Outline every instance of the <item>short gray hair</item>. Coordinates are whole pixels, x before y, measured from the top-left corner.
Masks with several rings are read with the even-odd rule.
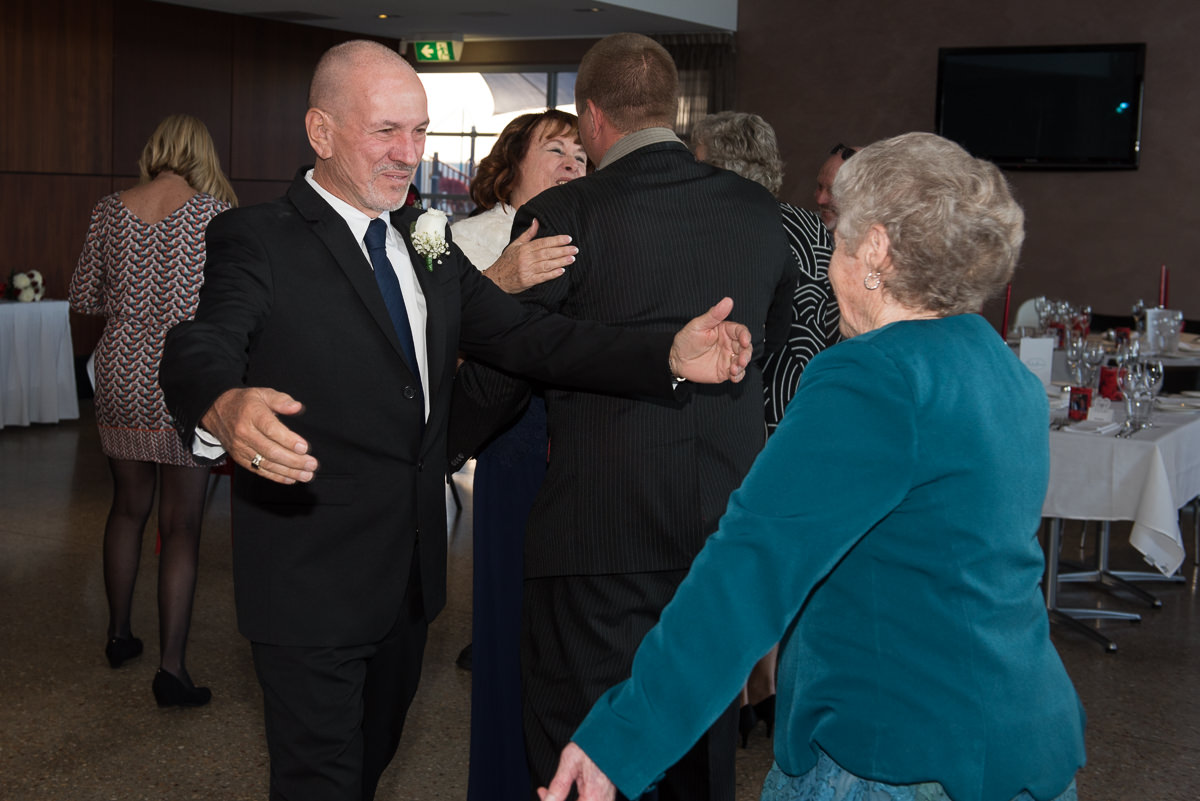
[[[894,272],[885,279],[884,289],[903,305],[944,315],[976,312],[1011,279],[1024,237],[1024,215],[999,169],[989,162],[973,157],[958,145],[931,133],[910,133],[875,143],[859,151],[839,169],[832,191],[840,214],[836,231],[855,251],[869,228],[879,223],[888,233]]]
[[[765,187],[773,195],[777,195],[783,180],[783,163],[780,157],[776,135],[772,127],[760,115],[742,112],[724,111],[703,118],[695,123],[691,132],[692,145],[703,144],[707,151],[705,162],[734,172]]]

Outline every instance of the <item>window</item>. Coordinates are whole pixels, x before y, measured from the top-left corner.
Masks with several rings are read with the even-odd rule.
[[[414,181],[426,206],[440,208],[453,218],[468,215],[474,206],[469,196],[469,186],[479,161],[488,154],[504,126],[521,114],[543,111],[551,105],[574,114],[574,70],[542,70],[516,72],[424,72],[420,75],[429,100],[430,123],[424,158]]]

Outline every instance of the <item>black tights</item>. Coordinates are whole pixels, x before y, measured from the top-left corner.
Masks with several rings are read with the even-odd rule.
[[[156,484],[161,476],[158,523],[161,540],[158,585],[160,667],[190,684],[185,665],[185,653],[196,581],[201,524],[209,473],[209,468],[186,467],[110,458],[109,462],[114,481],[114,499],[105,527],[104,548],[104,578],[109,607],[108,637],[131,638],[131,606],[141,555],[143,533],[153,505]]]

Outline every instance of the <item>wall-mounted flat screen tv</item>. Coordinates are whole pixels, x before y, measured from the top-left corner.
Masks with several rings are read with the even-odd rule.
[[[1043,169],[1135,169],[1139,161],[1145,46],[1141,43],[1097,45],[953,48],[939,49],[936,132],[962,145],[972,154],[1006,168]]]

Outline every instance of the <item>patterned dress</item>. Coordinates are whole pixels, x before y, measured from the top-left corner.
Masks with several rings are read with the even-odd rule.
[[[113,458],[195,467],[196,463],[183,447],[173,425],[157,378],[166,332],[175,324],[195,316],[204,267],[204,232],[210,220],[230,206],[206,194],[197,193],[178,209],[155,224],[147,224],[132,213],[114,193],[101,199],[94,208],[85,244],[71,282],[69,298],[73,311],[106,316],[106,326],[95,353],[95,410],[103,452]]]
[[[832,237],[816,213],[782,202],[780,206],[783,226],[790,246],[800,268],[800,277],[793,299],[792,321],[785,348],[769,357],[764,366],[765,415],[769,432],[773,432],[797,388],[801,373],[814,355],[840,340],[840,314],[828,276],[828,268],[833,248]]]

